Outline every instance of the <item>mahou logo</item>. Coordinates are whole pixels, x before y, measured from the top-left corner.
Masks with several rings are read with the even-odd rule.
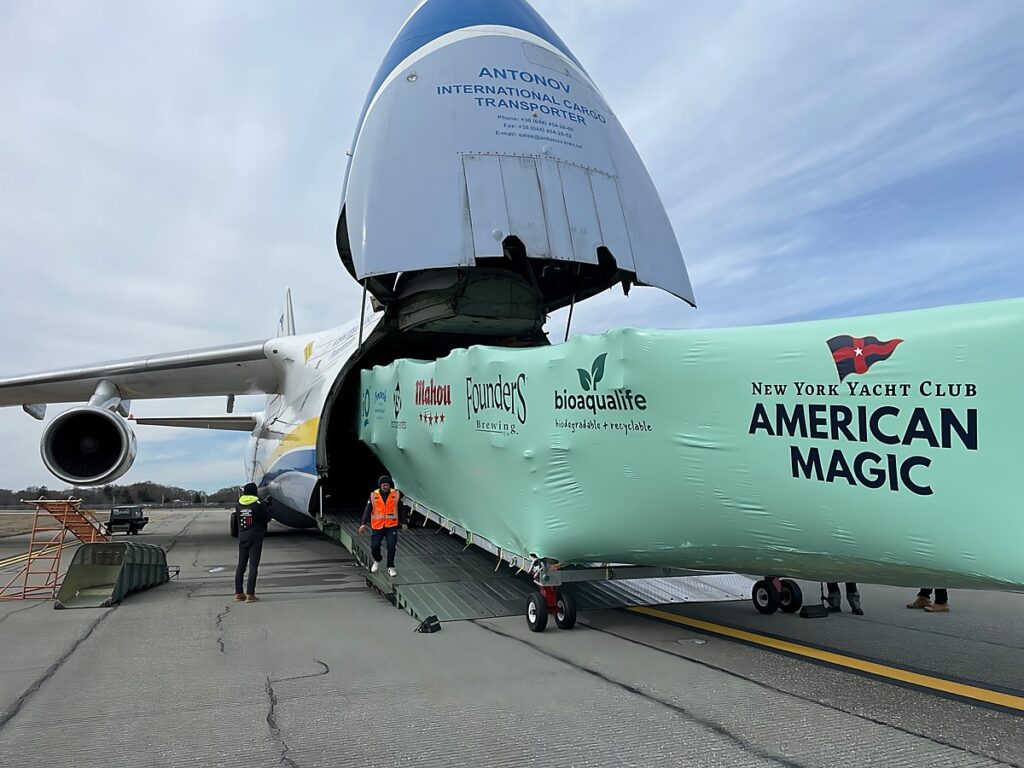
[[[452,401],[451,398],[451,387],[447,384],[435,384],[434,379],[430,377],[429,381],[420,379],[416,382],[415,389],[415,404],[418,406],[450,406]]]
[[[415,387],[415,406],[426,406],[419,412],[419,420],[430,427],[444,422],[446,417],[444,411],[440,409],[451,405],[451,387],[447,384],[435,384],[434,378],[427,380],[417,380]]]
[[[873,364],[888,359],[893,353],[895,349],[903,340],[898,338],[887,341],[880,341],[875,337],[871,336],[860,338],[847,335],[839,335],[829,339],[827,342],[841,382],[847,376],[853,374],[865,374]]]

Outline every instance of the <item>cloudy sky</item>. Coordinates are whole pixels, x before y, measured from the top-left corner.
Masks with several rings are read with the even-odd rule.
[[[613,326],[691,327],[772,323],[1024,296],[1024,5],[1018,2],[683,2],[673,0],[534,0],[534,4],[584,64],[629,132],[655,179],[680,240],[700,306],[696,311],[652,289],[598,297],[576,309],[574,332],[600,331]],[[285,285],[292,286],[299,332],[340,325],[358,310],[358,292],[338,261],[333,236],[346,153],[371,76],[415,0],[378,0],[187,2],[8,0],[0,4],[0,325],[0,375],[272,336]],[[139,459],[121,483],[148,479],[210,490],[241,481],[244,436],[141,427]],[[18,409],[0,410],[0,488],[57,482],[43,469],[37,450],[42,426]],[[137,415],[222,413],[222,400],[138,402]],[[548,325],[554,334],[565,327],[561,312]]]

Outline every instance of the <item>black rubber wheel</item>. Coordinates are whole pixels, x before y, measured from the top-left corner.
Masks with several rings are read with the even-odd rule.
[[[780,606],[780,610],[785,613],[796,613],[802,607],[803,601],[802,592],[799,585],[794,581],[790,579],[781,579]]]
[[[752,589],[752,601],[756,609],[763,614],[773,614],[779,609],[781,597],[779,591],[775,586],[773,580],[764,579],[755,583]]]
[[[548,617],[548,608],[546,600],[538,591],[530,595],[527,607],[527,618],[529,629],[533,632],[542,632],[546,628]]]
[[[571,593],[559,591],[557,594],[557,607],[555,617],[556,624],[559,629],[570,630],[575,626],[577,618],[577,609],[575,600]]]

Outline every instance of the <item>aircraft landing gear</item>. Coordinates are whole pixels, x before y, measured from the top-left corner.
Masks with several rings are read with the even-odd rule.
[[[790,579],[781,579],[780,604],[780,609],[786,613],[795,613],[799,611],[803,604],[803,600],[802,591],[797,583]]]
[[[763,614],[772,614],[781,609],[784,613],[794,613],[800,610],[803,603],[802,591],[797,583],[790,579],[782,579],[770,576],[755,583],[752,589],[752,601],[756,609]]]
[[[556,610],[555,617],[556,625],[559,629],[568,630],[572,629],[575,625],[577,617],[576,603],[571,593],[559,591],[556,596]]]
[[[543,594],[544,590],[549,590],[554,593],[554,588],[545,588],[541,587],[542,592],[536,592],[531,594],[528,600],[527,609],[527,620],[530,631],[535,632],[542,632],[546,628],[548,619],[549,609],[547,595]]]
[[[571,592],[562,590],[550,585],[542,585],[539,580],[535,582],[538,591],[530,595],[527,606],[527,618],[529,629],[534,632],[542,632],[546,628],[549,615],[554,615],[556,625],[559,629],[570,630],[575,626],[577,618],[577,609],[576,602]],[[539,579],[539,574],[544,571],[539,571],[534,576]]]

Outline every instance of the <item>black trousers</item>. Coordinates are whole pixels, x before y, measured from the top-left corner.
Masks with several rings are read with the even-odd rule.
[[[935,589],[935,604],[948,604],[948,594],[946,589]],[[920,597],[930,598],[933,590],[929,588],[922,588],[918,593]]]
[[[846,591],[848,595],[858,593],[858,588],[856,583],[852,582],[846,582]],[[837,593],[840,591],[838,583],[828,581],[827,586],[829,593]]]
[[[381,547],[382,540],[386,539],[387,551],[387,567],[394,567],[398,532],[398,528],[385,528],[378,530],[374,530],[371,537],[371,552],[375,562],[380,562],[382,558]]]
[[[246,594],[255,594],[255,587],[264,539],[261,537],[243,541],[239,538],[239,545],[238,560],[235,573],[235,591],[238,595],[243,592],[243,581],[248,565],[248,576]]]

